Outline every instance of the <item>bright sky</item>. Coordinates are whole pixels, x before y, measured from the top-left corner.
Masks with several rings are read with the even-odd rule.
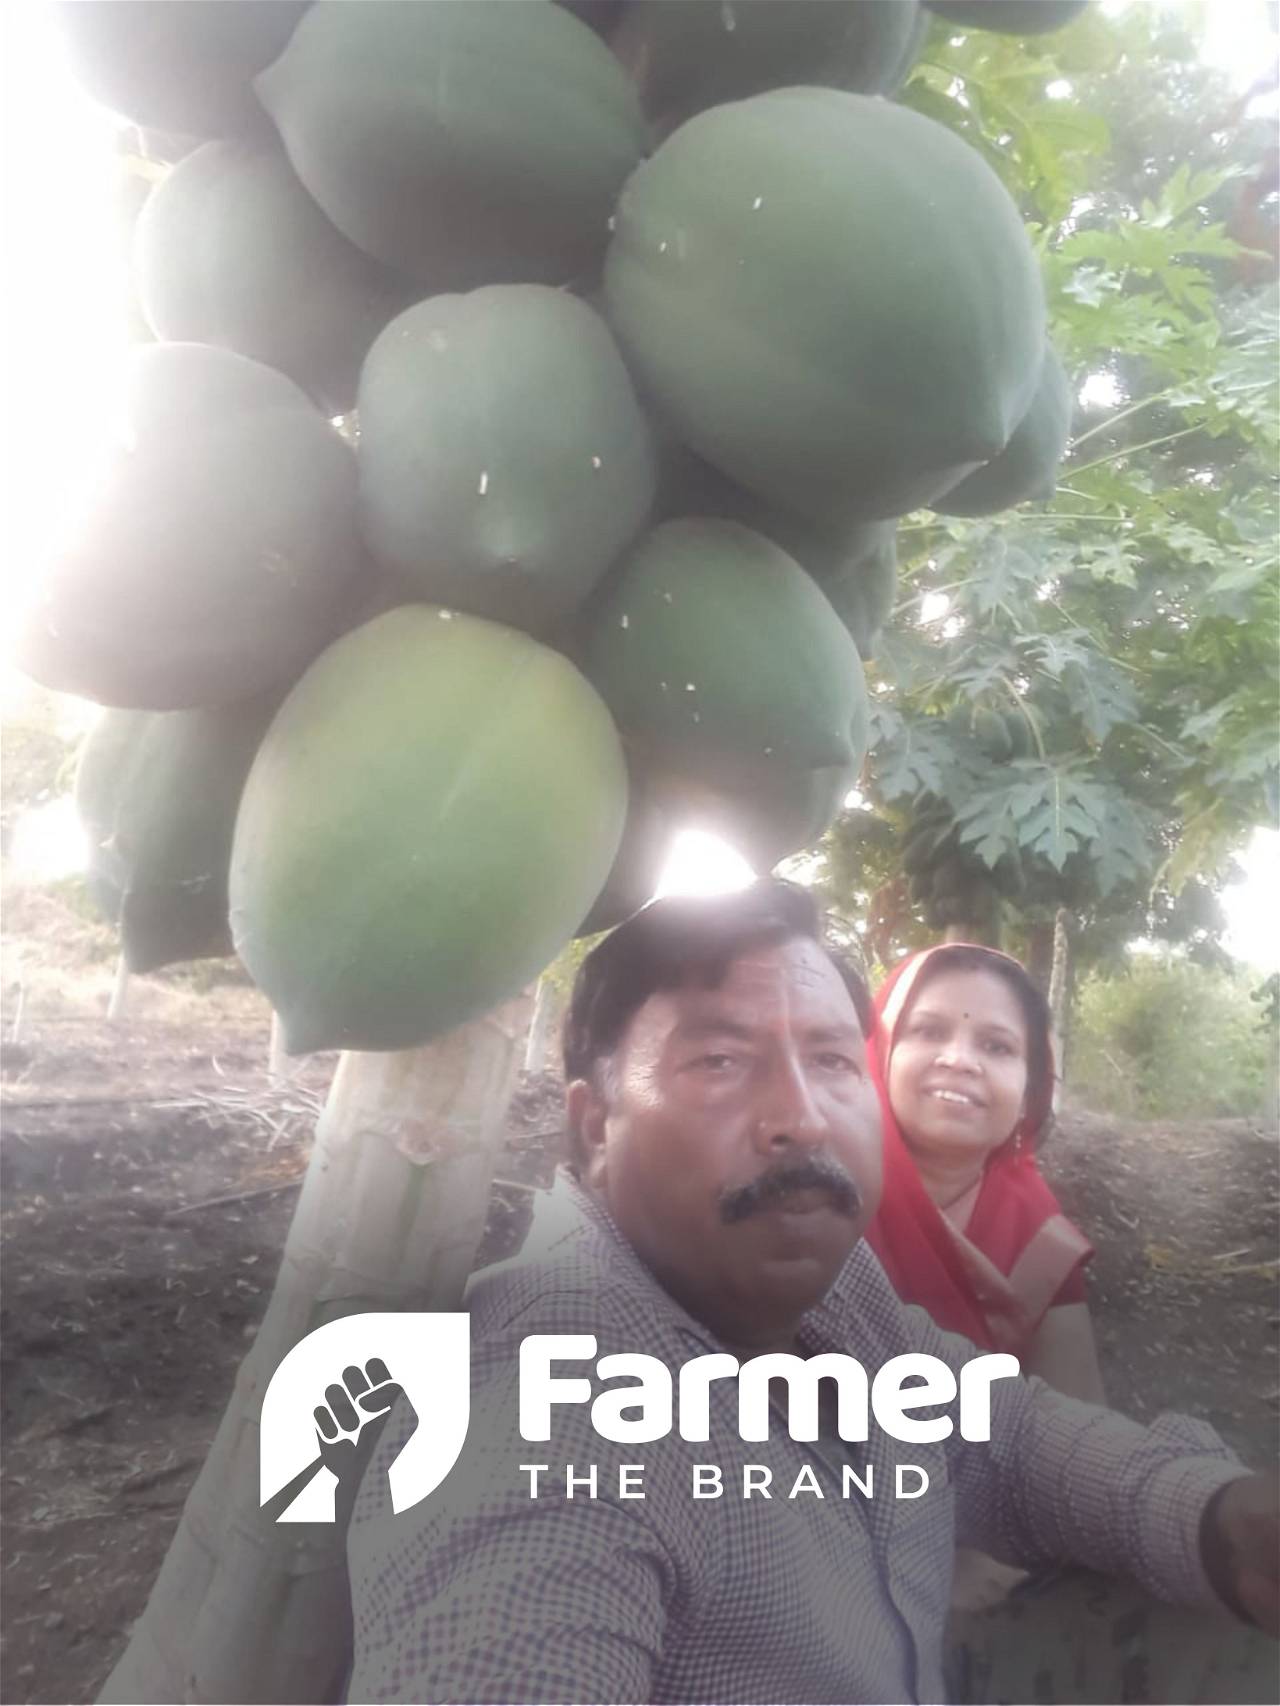
[[[16,617],[86,486],[120,400],[118,367],[126,348],[126,273],[112,208],[114,120],[83,97],[70,74],[50,9],[42,0],[7,0],[0,91],[6,223],[6,364],[4,544],[0,556],[0,700],[6,713],[19,701],[25,686],[10,664],[9,650]],[[1232,918],[1232,952],[1269,969],[1280,967],[1280,836],[1259,830],[1243,861],[1249,880],[1225,896]],[[1214,0],[1204,8],[1206,56],[1224,67],[1238,88],[1247,88],[1275,54],[1263,0]],[[739,887],[749,874],[745,861],[714,838],[691,832],[679,838],[659,891]],[[83,854],[67,803],[60,803],[29,824],[13,856],[33,868],[77,868]],[[88,723],[94,708],[68,701],[68,718]],[[1103,0],[1108,10],[1152,0]]]

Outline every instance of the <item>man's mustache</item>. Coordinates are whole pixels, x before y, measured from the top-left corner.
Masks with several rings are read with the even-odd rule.
[[[791,1193],[804,1190],[822,1190],[835,1209],[851,1218],[856,1217],[862,1206],[862,1196],[855,1182],[844,1168],[829,1158],[810,1157],[772,1169],[742,1187],[722,1193],[719,1202],[720,1218],[725,1225],[732,1225],[774,1206]]]

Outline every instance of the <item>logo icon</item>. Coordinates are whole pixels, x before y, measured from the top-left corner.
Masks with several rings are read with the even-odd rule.
[[[466,1313],[376,1312],[350,1315],[318,1327],[292,1348],[274,1372],[263,1400],[260,1430],[260,1502],[278,1522],[331,1523],[348,1513],[377,1441],[397,1405],[397,1422],[417,1423],[387,1472],[392,1509],[400,1514],[434,1492],[454,1467],[466,1438],[470,1408],[470,1322]]]

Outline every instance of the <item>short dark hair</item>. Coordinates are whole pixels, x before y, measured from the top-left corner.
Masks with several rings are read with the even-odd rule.
[[[1048,1001],[1024,967],[1017,961],[1001,952],[989,950],[977,944],[957,943],[944,945],[935,950],[921,969],[902,1016],[906,1014],[932,978],[946,972],[984,971],[1000,977],[1015,994],[1022,1012],[1027,1032],[1027,1105],[1044,1120],[1051,1106],[1054,1072],[1052,1050],[1052,1016]]]
[[[809,890],[778,878],[765,878],[739,891],[713,896],[668,896],[652,902],[610,933],[585,957],[577,974],[564,1027],[563,1054],[566,1081],[592,1079],[601,1061],[613,1054],[635,1013],[658,991],[694,986],[712,989],[720,986],[731,964],[745,952],[801,938],[815,941],[831,959],[851,995],[864,1036],[870,1034],[873,1021],[871,1003],[863,978],[826,939],[823,916]]]

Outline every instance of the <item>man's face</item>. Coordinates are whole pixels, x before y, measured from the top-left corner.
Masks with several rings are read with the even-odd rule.
[[[838,971],[816,942],[803,938],[745,953],[731,965],[719,989],[686,988],[655,993],[633,1017],[600,1090],[578,1082],[569,1091],[569,1113],[588,1153],[583,1175],[649,1269],[682,1305],[733,1347],[772,1347],[789,1340],[800,1315],[823,1297],[879,1204],[881,1172],[881,1121],[856,1010]]]

